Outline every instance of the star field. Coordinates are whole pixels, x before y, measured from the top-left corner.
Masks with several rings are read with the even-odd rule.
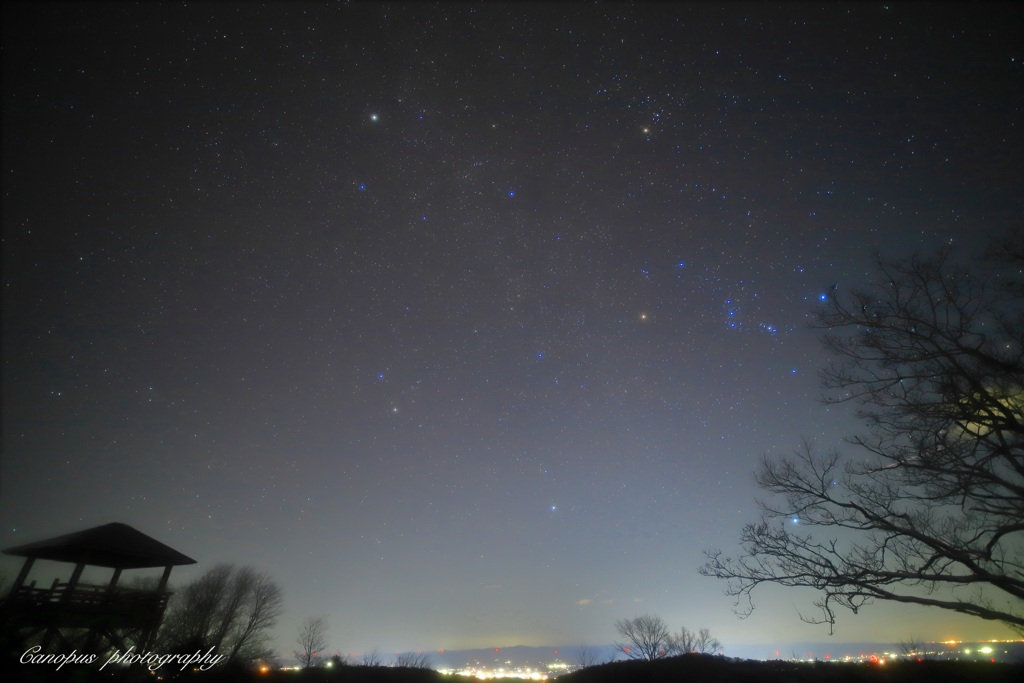
[[[869,278],[873,251],[893,257],[950,244],[971,252],[1022,218],[1022,53],[1015,34],[1020,12],[999,4],[984,7],[862,4],[714,5],[87,4],[11,3],[3,9],[3,436],[0,541],[4,548],[111,521],[125,522],[200,561],[172,575],[179,583],[224,560],[270,572],[284,589],[287,612],[276,631],[280,652],[290,652],[301,619],[326,613],[332,650],[347,652],[612,642],[614,620],[650,611],[676,626],[707,627],[726,644],[816,638],[821,632],[798,621],[793,594],[771,595],[756,616],[739,622],[716,582],[696,575],[703,547],[728,547],[757,512],[751,473],[763,453],[795,450],[804,436],[828,448],[859,429],[850,412],[821,405],[817,371],[827,360],[807,322],[819,301]],[[841,624],[837,637],[996,637],[1000,626],[910,610],[898,618],[882,609]]]

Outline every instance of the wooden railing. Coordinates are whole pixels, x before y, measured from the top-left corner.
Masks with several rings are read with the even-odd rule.
[[[34,608],[47,612],[62,611],[131,615],[137,616],[162,614],[171,593],[167,591],[146,590],[93,585],[79,583],[72,588],[69,583],[61,583],[56,579],[50,588],[36,588],[35,582],[19,587],[17,591],[8,596],[8,604],[19,609]]]

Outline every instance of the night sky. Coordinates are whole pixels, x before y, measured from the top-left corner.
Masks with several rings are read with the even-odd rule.
[[[284,590],[286,612],[274,634],[279,652],[290,652],[304,617],[326,614],[332,652],[613,642],[615,620],[652,612],[673,626],[707,627],[726,645],[825,640],[827,628],[802,624],[797,612],[814,613],[809,594],[766,590],[749,620],[738,620],[720,582],[697,575],[705,547],[735,552],[740,528],[757,517],[752,473],[763,454],[793,452],[803,436],[828,449],[862,428],[848,409],[822,406],[817,370],[827,361],[809,321],[820,297],[867,282],[875,250],[890,258],[951,245],[973,254],[1024,217],[1024,76],[1020,10],[992,4],[600,5],[162,4],[5,4],[3,12],[3,446],[0,476],[0,548],[115,521],[125,522],[199,561],[172,574],[178,584],[225,560],[270,573]],[[940,612],[881,606],[840,618],[839,641],[1008,637],[1005,626]],[[12,579],[21,561],[6,555],[0,568]]]

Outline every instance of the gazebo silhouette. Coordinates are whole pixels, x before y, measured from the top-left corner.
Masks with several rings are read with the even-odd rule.
[[[3,550],[5,554],[27,558],[6,597],[0,605],[0,634],[7,648],[22,650],[39,645],[42,653],[60,652],[99,653],[112,649],[125,650],[132,646],[142,651],[149,647],[161,622],[170,594],[166,587],[173,566],[192,564],[196,561],[125,524],[111,523],[81,531]],[[37,588],[34,581],[24,584],[36,559],[48,560],[75,564],[70,579],[63,584],[57,577],[49,588]],[[123,570],[164,567],[164,571],[156,588],[129,588],[116,585]],[[86,565],[114,569],[110,581],[104,585],[84,584],[80,580]]]

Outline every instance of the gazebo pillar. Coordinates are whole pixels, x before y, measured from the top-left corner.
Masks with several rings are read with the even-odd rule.
[[[78,562],[66,586],[63,596],[60,598],[62,602],[69,602],[72,600],[73,594],[85,567],[85,562]],[[57,584],[55,579],[55,588]]]
[[[84,562],[78,562],[75,567],[67,585],[69,593],[74,590],[78,583],[86,565]]]
[[[19,590],[26,580],[35,560],[35,557],[26,557],[26,559],[10,590],[10,594],[12,595]]]
[[[172,571],[173,565],[167,565],[163,573],[158,586],[158,591],[165,591],[169,581],[169,577]]]

